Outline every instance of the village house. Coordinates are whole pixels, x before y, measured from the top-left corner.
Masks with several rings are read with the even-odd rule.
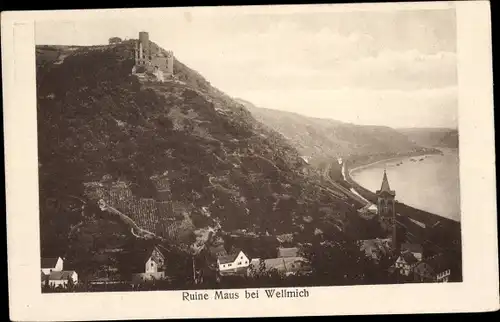
[[[415,281],[420,282],[448,282],[451,272],[451,270],[443,254],[438,254],[422,261],[415,267],[414,272]]]
[[[254,273],[260,273],[261,268],[267,273],[273,271],[277,272],[286,276],[294,275],[298,273],[307,273],[310,269],[307,260],[299,255],[299,248],[295,247],[287,248],[279,247],[277,249],[277,257],[265,259],[253,258],[251,261],[248,273],[250,275]]]
[[[41,258],[41,281],[42,285],[47,285],[53,287],[66,287],[71,279],[72,284],[78,283],[78,275],[75,271],[71,270],[63,271],[64,265],[64,260],[60,257],[54,257],[52,258]]]
[[[413,254],[414,257],[419,261],[421,261],[422,260],[424,251],[423,252],[423,247],[419,244],[403,243],[400,248],[401,248],[401,253],[405,253],[407,252]]]
[[[44,274],[42,271],[42,285],[48,285],[52,287],[67,287],[70,282],[74,285],[78,283],[78,274],[74,271],[54,271],[49,274]]]
[[[308,264],[307,260],[302,257],[297,256],[295,257],[283,257],[264,259],[263,260],[258,258],[252,259],[251,264],[248,271],[248,275],[263,273],[261,271],[262,268],[266,274],[273,271],[286,276],[295,275],[299,273],[306,273],[310,272],[310,267]]]
[[[277,255],[278,258],[291,257],[298,257],[299,249],[296,247],[292,247],[294,248],[278,248]]]
[[[360,250],[364,252],[366,256],[372,259],[377,262],[381,260],[382,258],[390,253],[392,248],[392,240],[389,238],[384,239],[376,238],[377,239],[361,240],[358,242]]]
[[[289,233],[288,234],[284,234],[276,236],[277,241],[281,244],[289,244],[293,242],[293,234]]]
[[[394,265],[396,269],[399,273],[400,274],[404,276],[410,276],[413,271],[413,270],[419,261],[418,260],[412,253],[408,252],[404,252],[398,257]]]
[[[371,203],[367,203],[363,208],[357,210],[358,213],[360,217],[366,220],[369,220],[377,216],[377,206]]]
[[[209,252],[216,258],[226,256],[228,255],[226,249],[225,249],[223,244],[219,244],[221,245],[213,246],[209,247]]]
[[[138,248],[126,253],[122,259],[123,263],[122,265],[127,268],[127,273],[130,274],[131,281],[135,283],[140,283],[155,280],[163,279],[166,277],[165,272],[165,257],[159,246],[149,246],[151,247]]]
[[[240,250],[240,251],[233,253],[234,254],[219,256],[217,262],[218,268],[221,273],[239,271],[237,270],[243,271],[242,269],[246,270],[250,263],[250,260],[244,252]]]
[[[63,259],[60,257],[53,257],[51,258],[41,258],[41,270],[44,274],[48,275],[49,274],[53,271],[62,271],[63,269]]]

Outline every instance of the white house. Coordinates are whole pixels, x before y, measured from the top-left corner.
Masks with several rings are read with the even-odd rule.
[[[41,258],[41,270],[45,275],[49,275],[52,272],[62,271],[63,269],[63,259],[60,257],[57,257],[53,258]]]
[[[217,260],[218,267],[220,272],[224,271],[235,270],[239,268],[245,268],[249,266],[250,262],[249,258],[241,251],[240,252],[225,256],[219,256]]]
[[[78,283],[78,274],[74,271],[53,271],[49,274],[44,274],[42,271],[42,285],[46,285],[47,281],[49,286],[54,287],[67,287],[70,279],[74,285]]]
[[[165,264],[165,257],[158,247],[153,247],[142,249],[138,249],[125,256],[126,265],[128,266],[132,274],[132,281],[137,282],[165,278],[165,274],[164,270]]]

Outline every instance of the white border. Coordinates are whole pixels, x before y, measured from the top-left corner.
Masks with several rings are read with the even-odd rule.
[[[7,207],[9,299],[11,320],[49,321],[96,320],[197,317],[234,317],[422,313],[489,311],[499,309],[496,216],[491,41],[489,3],[485,1],[463,2],[366,4],[293,6],[219,7],[164,9],[139,9],[54,11],[38,12],[2,12],[2,47]],[[375,10],[446,8],[457,6],[459,97],[460,161],[464,274],[464,282],[456,284],[396,285],[309,288],[310,298],[270,300],[261,295],[260,300],[249,300],[182,302],[180,291],[158,292],[64,294],[41,294],[39,278],[39,246],[35,69],[34,21],[49,20],[112,18],[128,18],[136,16],[176,14],[179,10],[196,14],[210,14],[214,11],[230,13],[284,13],[314,11]]]

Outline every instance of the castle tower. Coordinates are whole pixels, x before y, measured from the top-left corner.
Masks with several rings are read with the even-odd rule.
[[[169,75],[173,75],[173,70],[174,60],[173,53],[172,51],[168,51],[167,54],[166,64],[167,70],[167,74]]]
[[[132,74],[139,73],[153,73],[156,77],[157,81],[163,82],[166,78],[170,78],[173,74],[174,64],[174,57],[172,51],[164,51],[155,44],[150,41],[148,32],[139,32],[139,38],[136,42],[135,49],[135,64],[132,70]]]
[[[382,182],[380,190],[376,190],[377,200],[378,214],[381,225],[384,230],[391,235],[393,247],[397,249],[396,222],[395,197],[395,191],[390,189],[390,187],[387,176],[386,170],[384,170]]]
[[[142,66],[147,64],[151,59],[151,54],[149,36],[148,32],[139,32],[139,39],[137,42],[136,46],[135,55],[136,65]]]

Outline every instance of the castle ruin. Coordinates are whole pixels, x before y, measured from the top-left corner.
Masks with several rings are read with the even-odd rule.
[[[173,77],[173,65],[174,59],[172,51],[165,51],[155,44],[150,41],[148,32],[141,31],[143,32],[139,32],[139,37],[135,45],[135,64],[133,68],[133,74],[139,74],[150,73],[154,75],[158,81],[162,82]]]

